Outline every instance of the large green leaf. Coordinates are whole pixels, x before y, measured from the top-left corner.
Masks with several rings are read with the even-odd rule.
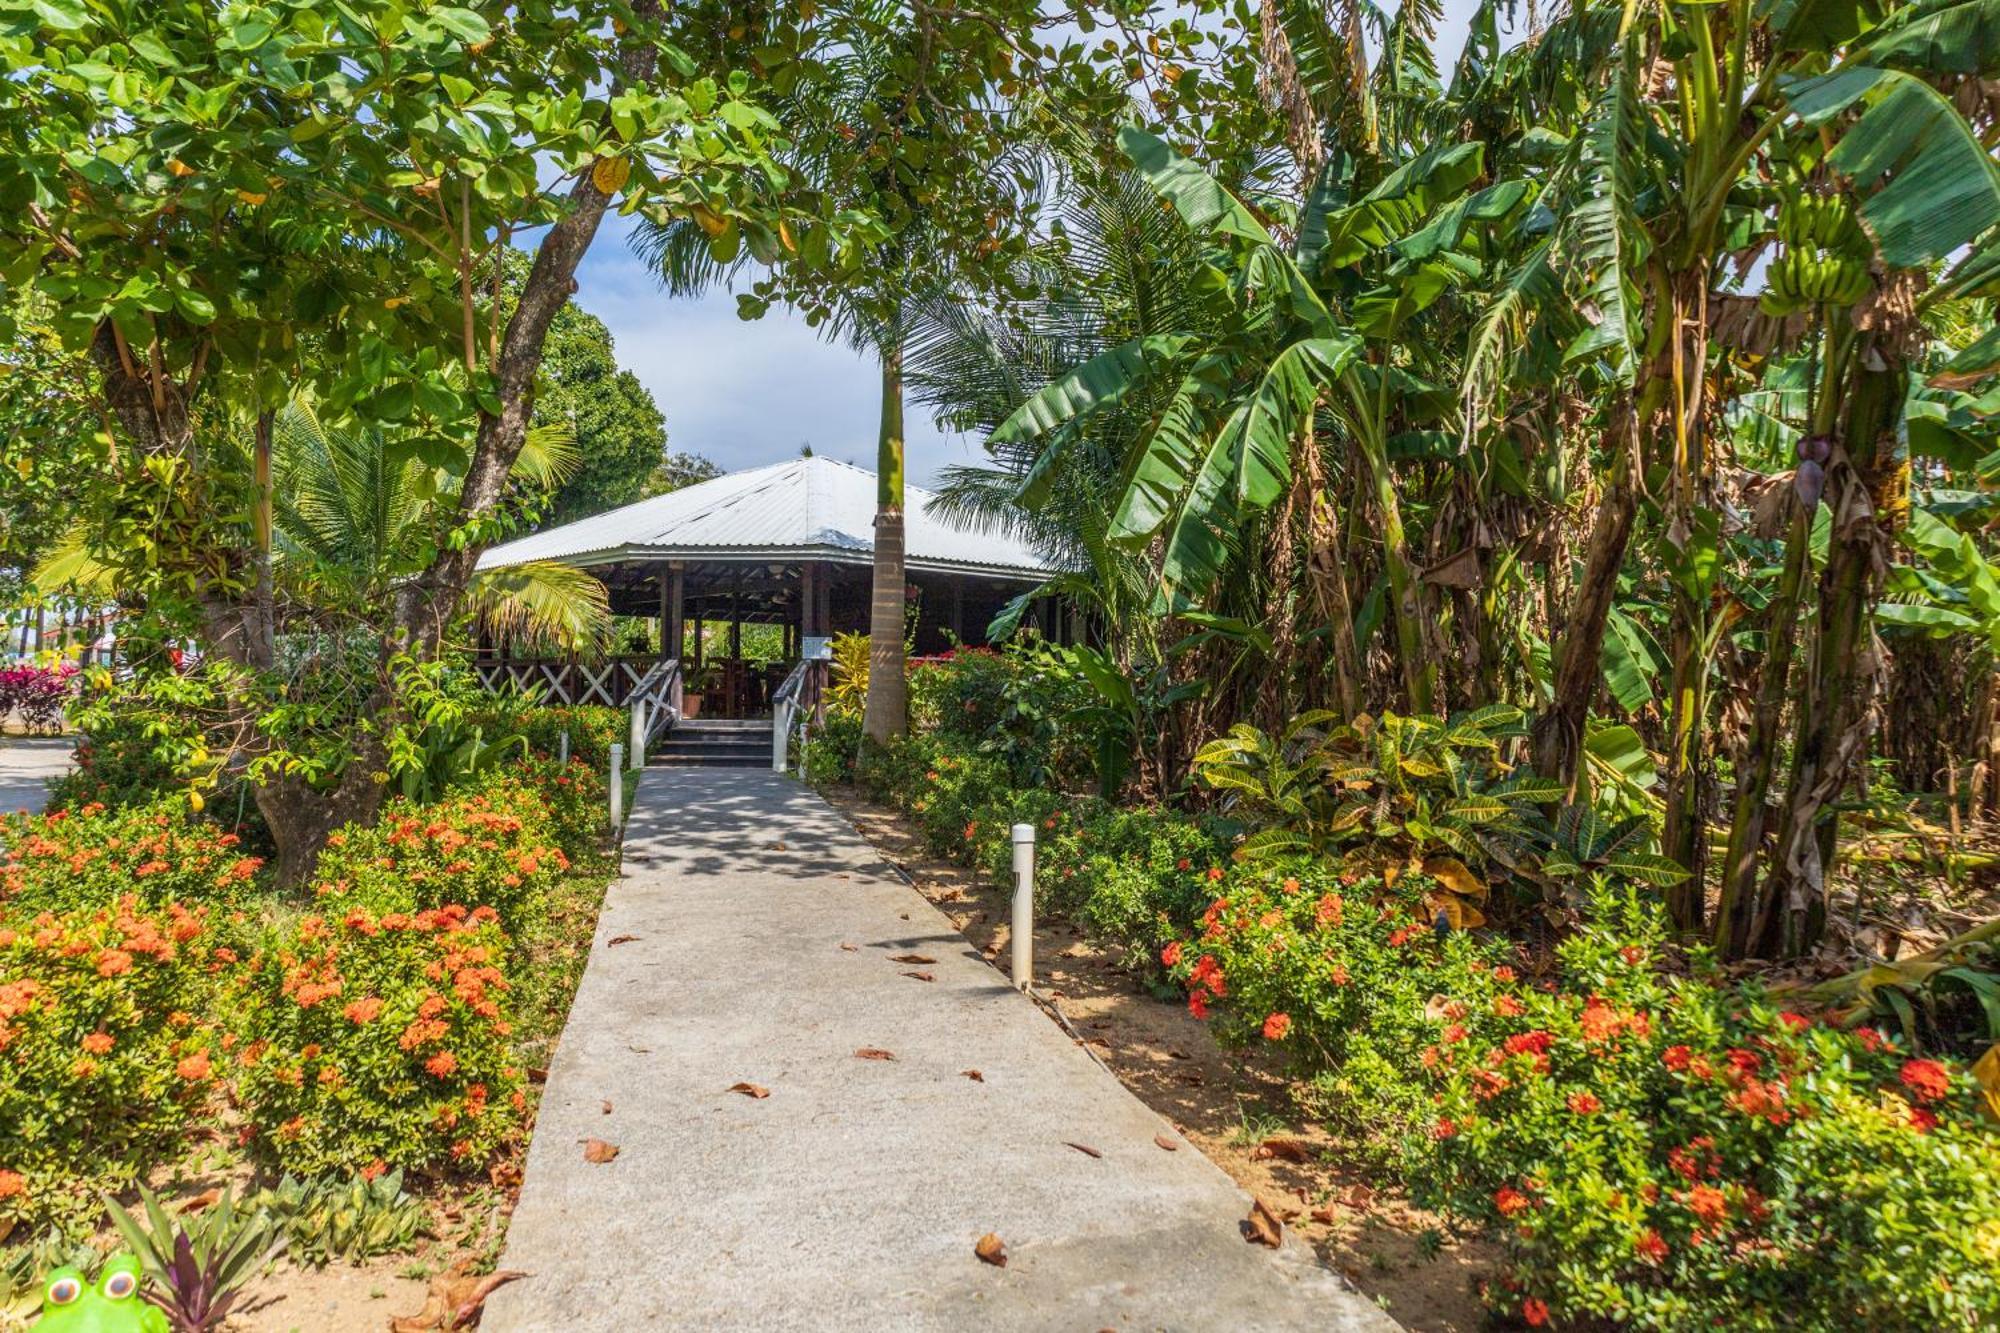
[[[1217,366],[1207,362],[1186,376],[1135,455],[1108,531],[1111,541],[1139,546],[1159,531],[1173,511],[1193,471],[1202,442],[1202,428],[1214,390],[1206,378]]]
[[[1606,631],[1601,648],[1600,665],[1606,684],[1620,708],[1629,713],[1638,712],[1654,700],[1653,680],[1657,674],[1657,660],[1643,628],[1622,610],[1612,607],[1608,614]]]
[[[1189,228],[1198,232],[1218,232],[1266,245],[1274,243],[1270,233],[1245,205],[1193,162],[1177,154],[1159,137],[1131,125],[1119,130],[1119,145],[1153,188],[1174,207]]]
[[[1026,400],[994,431],[988,442],[989,450],[1045,439],[1049,441],[1020,485],[1016,500],[1025,507],[1036,507],[1045,498],[1070,436],[1067,430],[1119,401],[1175,360],[1193,339],[1178,335],[1150,335],[1128,341],[1088,359]]]
[[[1589,121],[1577,138],[1577,198],[1571,205],[1555,253],[1580,279],[1594,320],[1564,351],[1568,360],[1602,356],[1627,383],[1635,370],[1639,307],[1633,280],[1646,255],[1649,240],[1637,219],[1635,200],[1639,187],[1639,160],[1645,128],[1634,61],[1629,51],[1590,113]]]
[[[1863,39],[1854,57],[1870,65],[1939,74],[1990,75],[2000,70],[2000,0],[1924,0],[1897,10]]]
[[[1410,233],[1434,209],[1462,193],[1482,174],[1484,143],[1470,142],[1429,149],[1395,170],[1357,202],[1330,215],[1326,222],[1327,240],[1318,262],[1322,268],[1342,268]]]
[[[1867,195],[1858,213],[1887,264],[1916,268],[1943,259],[2000,222],[2000,171],[1974,131],[1948,100],[1919,79],[1896,70],[1851,66],[1817,78],[1782,81],[1793,112],[1810,125],[1825,125],[1854,108],[1862,108],[1858,120],[1846,126],[1828,162]]]

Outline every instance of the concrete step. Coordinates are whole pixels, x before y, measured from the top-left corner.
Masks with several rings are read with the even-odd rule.
[[[740,721],[704,722],[698,720],[679,724],[653,747],[648,756],[650,764],[659,766],[768,767],[772,748],[771,724],[767,721]]]

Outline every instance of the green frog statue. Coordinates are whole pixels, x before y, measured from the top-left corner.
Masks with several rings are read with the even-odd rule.
[[[79,1269],[67,1266],[50,1273],[44,1289],[42,1313],[33,1327],[36,1333],[170,1333],[166,1314],[138,1298],[142,1280],[139,1262],[127,1253],[110,1257],[102,1266],[95,1289],[89,1285]]]

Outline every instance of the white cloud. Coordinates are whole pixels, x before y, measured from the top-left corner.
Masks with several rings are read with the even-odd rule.
[[[577,304],[603,319],[613,334],[619,363],[646,384],[666,418],[671,448],[704,455],[731,471],[796,457],[805,442],[818,454],[873,469],[880,401],[879,378],[872,360],[842,344],[825,341],[796,314],[776,308],[759,321],[739,320],[733,295],[718,291],[696,300],[666,296],[626,243],[629,219],[608,218],[578,273]],[[926,485],[941,466],[980,457],[975,441],[938,431],[920,409],[906,421],[907,473],[912,484]]]

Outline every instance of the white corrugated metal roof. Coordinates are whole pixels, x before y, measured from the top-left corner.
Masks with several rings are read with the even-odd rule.
[[[589,566],[636,558],[811,557],[864,565],[872,559],[876,474],[832,459],[809,457],[727,475],[492,547],[478,561],[482,570],[544,559]],[[999,528],[960,529],[930,512],[934,495],[906,486],[906,561],[912,570],[1037,579],[1054,568],[1019,538]]]

